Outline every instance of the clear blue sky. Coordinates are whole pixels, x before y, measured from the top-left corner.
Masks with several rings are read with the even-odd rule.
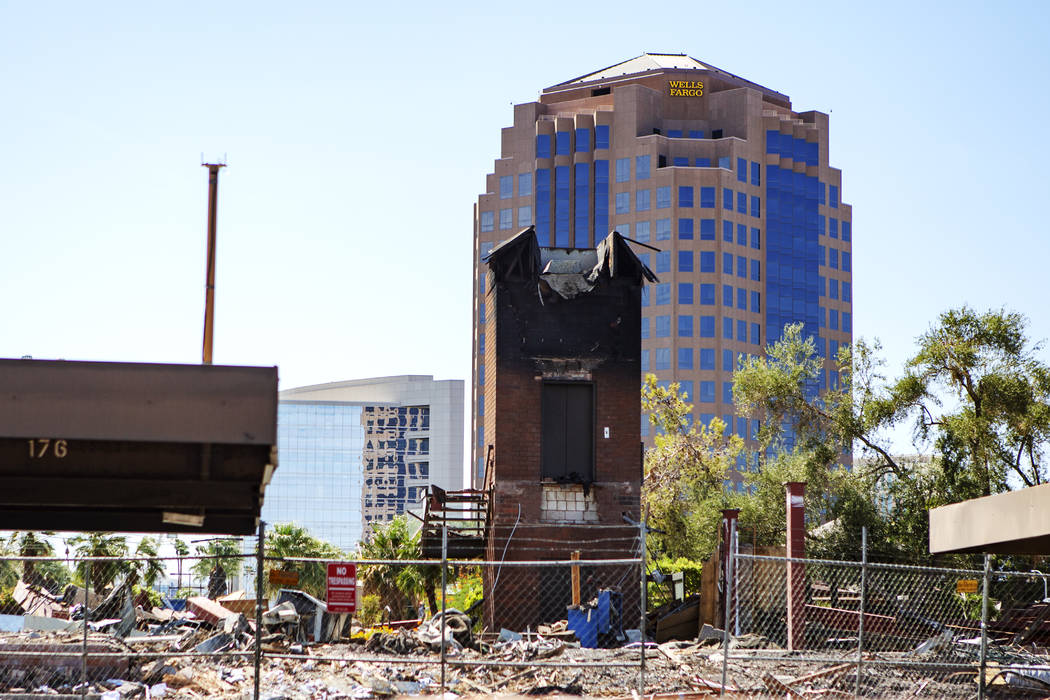
[[[0,230],[2,238],[0,357],[199,362],[203,313],[206,177],[199,158],[229,157],[220,185],[216,363],[279,365],[282,387],[404,372],[470,378],[471,208],[499,151],[500,128],[511,124],[511,103],[535,100],[538,89],[648,51],[684,52],[789,95],[796,109],[831,112],[831,163],[844,170],[843,200],[854,205],[855,334],[883,340],[893,372],[937,313],[956,304],[1010,308],[1028,315],[1035,339],[1050,337],[1050,310],[1046,309],[1048,98],[1050,2],[971,3],[701,2],[549,4],[541,17],[505,4],[188,2],[166,3],[0,2]]]

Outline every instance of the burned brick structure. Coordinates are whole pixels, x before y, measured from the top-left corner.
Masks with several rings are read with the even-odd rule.
[[[495,248],[487,258],[491,282],[484,300],[490,312],[485,334],[484,431],[488,456],[486,483],[492,499],[486,558],[491,561],[567,560],[577,550],[582,559],[619,559],[637,555],[637,529],[625,521],[639,518],[642,468],[639,389],[641,296],[643,284],[656,279],[617,232],[612,233],[593,250],[541,249],[531,226]],[[485,622],[490,629],[519,629],[565,618],[571,596],[569,568],[515,568],[511,571],[485,571]],[[625,624],[636,624],[638,592],[637,574],[622,576],[608,569],[598,572],[583,567],[583,600],[596,594],[596,588],[621,583]]]

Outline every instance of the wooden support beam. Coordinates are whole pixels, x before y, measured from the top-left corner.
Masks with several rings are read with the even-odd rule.
[[[579,565],[572,565],[571,570],[572,602],[572,606],[579,606],[581,602],[580,581],[580,569]],[[576,550],[571,553],[571,559],[577,562],[580,558],[580,551]]]

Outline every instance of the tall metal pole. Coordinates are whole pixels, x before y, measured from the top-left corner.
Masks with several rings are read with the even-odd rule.
[[[638,694],[644,697],[645,689],[646,634],[647,598],[647,570],[646,566],[647,550],[647,529],[648,509],[647,507],[646,515],[640,524],[640,557],[641,561],[640,618],[639,625],[641,645]]]
[[[447,561],[447,524],[443,523],[442,528],[441,580],[442,589],[441,614],[441,633],[440,658],[441,692],[445,694],[446,688],[446,615]]]
[[[82,653],[81,684],[81,697],[87,697],[89,688],[88,675],[88,644],[89,622],[89,593],[91,588],[92,572],[92,561],[88,560],[85,567],[83,615],[82,619],[83,623]]]
[[[258,528],[256,560],[256,599],[255,622],[254,674],[254,700],[259,700],[261,688],[261,657],[262,619],[264,599],[264,570],[265,524],[261,519]]]
[[[987,646],[988,642],[987,632],[990,572],[990,555],[985,552],[984,557],[981,614],[981,637],[979,667],[979,689],[978,698],[982,700],[986,697]]]
[[[209,163],[202,166],[208,168],[209,176],[208,228],[205,307],[204,332],[202,358],[203,364],[212,364],[214,317],[215,265],[216,233],[217,203],[218,179],[219,169],[226,166],[222,163]]]
[[[862,657],[864,642],[864,618],[866,606],[866,585],[867,563],[867,529],[865,525],[862,528],[862,555],[861,570],[860,593],[860,613],[858,619],[858,634],[857,665],[854,695],[859,697],[862,669]]]

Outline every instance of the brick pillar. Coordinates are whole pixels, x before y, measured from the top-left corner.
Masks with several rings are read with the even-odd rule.
[[[733,543],[732,538],[737,529],[739,509],[722,509],[721,538],[721,559],[722,597],[720,601],[717,619],[723,624],[715,626],[722,626],[727,624],[726,615],[726,596],[731,596],[728,623],[730,633],[732,634],[737,613],[736,584],[729,588],[729,561]]]
[[[786,578],[787,628],[787,645],[789,651],[803,648],[805,643],[805,565],[801,562],[788,561]],[[804,482],[786,482],[786,518],[787,522],[786,555],[788,559],[805,559]]]

